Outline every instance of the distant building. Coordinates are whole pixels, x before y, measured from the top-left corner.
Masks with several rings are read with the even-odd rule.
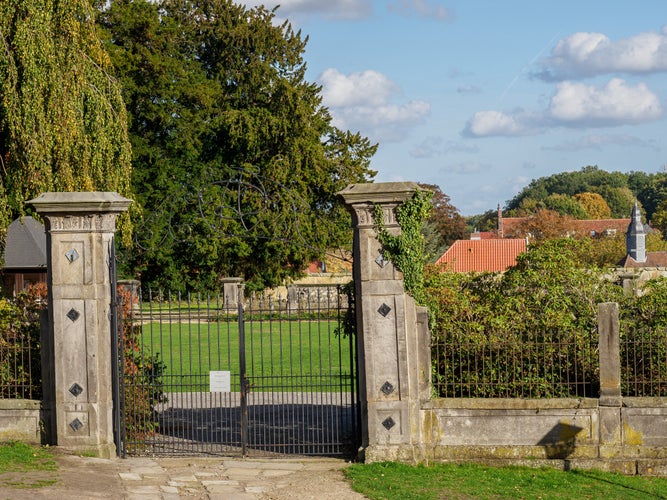
[[[2,270],[2,284],[5,295],[13,296],[25,290],[33,284],[46,282],[47,263],[46,250],[46,236],[44,226],[34,218],[27,216],[14,221],[8,226],[5,244],[4,260]]]
[[[517,256],[527,250],[527,244],[525,239],[474,239],[469,240],[457,240],[435,263],[445,270],[457,272],[502,272],[515,265]]]
[[[498,235],[494,232],[484,232],[474,231],[470,236],[470,240],[481,240],[494,239],[498,238]]]
[[[632,213],[631,221],[627,228],[626,235],[626,255],[618,264],[619,267],[631,269],[644,268],[656,268],[667,267],[667,252],[663,251],[655,252],[647,252],[646,247],[646,236],[650,231],[648,225],[642,223],[640,210],[637,204],[634,205]]]
[[[600,219],[572,220],[571,234],[584,234],[593,237],[613,236],[625,232],[632,219],[626,218],[618,219]],[[499,216],[498,231],[499,237],[516,237],[519,232],[521,227],[529,217],[502,217],[502,213],[499,210]]]

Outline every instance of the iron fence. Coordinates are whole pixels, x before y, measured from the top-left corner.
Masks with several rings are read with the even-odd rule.
[[[7,399],[31,399],[38,400],[42,398],[41,349],[41,315],[46,307],[46,289],[41,285],[21,294],[13,299],[3,299],[0,305],[0,397]]]
[[[0,334],[0,397],[7,399],[41,399],[42,389],[41,384],[40,355],[39,337],[25,332],[17,334],[11,331],[5,331]]]
[[[599,361],[597,353],[597,334],[550,331],[518,334],[505,332],[451,335],[435,340],[432,346],[432,358],[434,366],[433,382],[437,397],[491,398],[597,397],[599,393]]]
[[[650,328],[632,328],[621,331],[620,345],[621,361],[621,388],[623,396],[646,397],[667,397],[667,331],[663,328],[654,329]]]
[[[357,447],[358,429],[355,344],[353,337],[344,331],[348,312],[348,297],[341,287],[319,287],[296,299],[286,297],[254,294],[245,299],[240,292],[238,305],[218,295],[183,296],[148,292],[145,296],[120,293],[125,305],[121,330],[124,356],[120,392],[123,398],[124,449],[131,454],[215,454],[253,456],[269,456],[274,454],[323,455],[350,455]]]

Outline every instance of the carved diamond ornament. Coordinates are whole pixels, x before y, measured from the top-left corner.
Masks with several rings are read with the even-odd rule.
[[[77,397],[83,392],[83,388],[77,383],[75,383],[69,388],[69,392],[76,397]]]
[[[83,423],[77,418],[75,418],[69,425],[75,432],[80,430],[83,426]]]
[[[388,396],[394,391],[395,387],[388,381],[387,381],[382,385],[381,390],[381,392]]]
[[[76,249],[71,249],[65,253],[65,256],[70,263],[72,263],[78,259],[79,255]]]
[[[396,422],[390,417],[389,417],[383,421],[382,424],[387,430],[389,430],[396,425]]]
[[[73,308],[65,315],[73,322],[74,322],[80,317],[80,313],[74,309]]]
[[[391,307],[389,306],[385,303],[383,303],[378,310],[379,313],[384,317],[386,317],[391,311]]]
[[[375,262],[380,268],[384,268],[389,262],[389,260],[385,259],[381,252],[375,260]]]

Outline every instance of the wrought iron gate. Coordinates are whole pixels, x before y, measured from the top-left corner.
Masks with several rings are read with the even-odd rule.
[[[118,416],[121,455],[204,454],[254,456],[268,456],[285,454],[339,456],[352,455],[358,447],[359,421],[357,398],[355,341],[346,325],[352,324],[353,302],[341,286],[291,289],[287,297],[253,296],[245,299],[240,285],[237,294],[225,297],[183,296],[147,293],[142,301],[141,291],[122,290],[118,297],[122,319],[118,324],[119,367]]]

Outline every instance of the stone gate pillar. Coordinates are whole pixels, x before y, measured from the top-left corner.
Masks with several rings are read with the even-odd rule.
[[[357,341],[362,422],[362,448],[359,453],[366,462],[398,459],[412,461],[419,460],[421,437],[419,412],[420,400],[430,397],[430,343],[425,308],[415,306],[414,299],[405,293],[403,275],[392,263],[384,259],[374,226],[374,207],[379,204],[383,209],[385,227],[393,234],[400,234],[400,229],[395,214],[396,208],[404,201],[412,197],[418,188],[416,182],[357,184],[349,186],[340,193],[352,214],[354,231],[353,266],[357,320]]]
[[[89,452],[105,458],[115,457],[112,411],[110,308],[111,296],[109,269],[110,248],[113,243],[117,215],[127,209],[132,202],[115,193],[101,192],[82,192],[78,193],[45,193],[29,202],[45,220],[47,235],[47,280],[49,292],[49,337],[52,361],[51,374],[51,388],[46,388],[45,401],[47,412],[54,418],[55,444],[80,452]]]

